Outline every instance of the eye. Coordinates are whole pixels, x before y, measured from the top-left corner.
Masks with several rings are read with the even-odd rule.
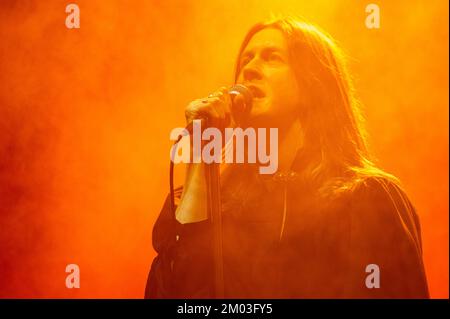
[[[251,58],[249,55],[245,55],[247,56],[244,56],[241,60],[240,66],[241,68],[243,67],[250,62]]]
[[[267,58],[268,61],[278,61],[282,62],[283,60],[282,56],[278,53],[274,52],[273,52],[269,53],[269,54]]]

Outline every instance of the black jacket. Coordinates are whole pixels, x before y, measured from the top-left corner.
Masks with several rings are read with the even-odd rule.
[[[422,256],[420,226],[417,214],[404,192],[394,183],[382,178],[371,177],[361,182],[357,187],[328,203],[320,203],[309,200],[308,193],[293,184],[287,186],[287,207],[283,235],[280,240],[280,230],[282,226],[284,203],[283,186],[271,192],[261,193],[259,199],[247,205],[229,207],[223,204],[223,239],[225,298],[429,298]],[[211,231],[209,221],[182,225],[174,218],[167,198],[153,231],[153,246],[157,253],[151,267],[145,294],[145,298],[213,298],[213,285]],[[366,283],[373,270],[365,268],[374,264],[378,266],[380,288],[367,288]],[[176,189],[176,197],[180,197],[182,189]]]

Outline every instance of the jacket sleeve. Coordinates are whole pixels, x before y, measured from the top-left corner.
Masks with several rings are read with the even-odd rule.
[[[350,296],[356,298],[429,298],[426,276],[422,256],[422,247],[419,220],[414,208],[404,192],[398,185],[383,178],[369,178],[358,186],[349,204],[350,222],[350,236],[349,277],[350,284],[347,289]]]
[[[176,222],[174,212],[171,211],[170,200],[170,195],[167,196],[162,209],[156,222],[153,228],[152,237],[152,243],[157,255],[153,260],[147,282],[145,293],[145,299],[156,298],[172,298],[172,290],[171,275],[172,270],[174,255],[173,257],[176,241]],[[175,189],[175,204],[180,199],[182,191],[182,187]]]

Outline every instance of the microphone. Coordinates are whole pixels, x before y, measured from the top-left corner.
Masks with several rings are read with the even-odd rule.
[[[231,96],[232,104],[231,110],[236,123],[241,124],[243,120],[247,117],[251,110],[253,101],[252,93],[250,91],[245,85],[241,84],[235,84],[229,88],[228,93]],[[238,97],[241,96],[241,98]]]
[[[231,111],[233,118],[238,125],[242,124],[250,113],[252,107],[253,99],[252,93],[250,91],[245,85],[241,84],[236,84],[231,86],[227,91],[231,98]],[[193,123],[191,123],[185,128],[189,134],[193,132]],[[175,143],[177,143],[181,139],[182,135],[181,135]],[[206,99],[201,102],[207,103]]]

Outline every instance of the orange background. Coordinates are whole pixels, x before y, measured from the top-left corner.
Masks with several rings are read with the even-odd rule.
[[[325,1],[195,0],[135,1],[71,0],[80,6],[82,28],[70,30],[65,27],[65,7],[70,1],[1,0],[0,8],[0,297],[113,298],[142,298],[153,253],[151,243],[151,231],[168,189],[169,133],[172,128],[183,126],[183,107],[190,101],[231,82],[234,63],[238,47],[247,29],[256,22],[268,17],[270,12],[299,14],[332,34],[350,56],[350,69],[355,79],[357,92],[364,105],[371,146],[380,166],[401,179],[421,218],[425,266],[432,298],[448,298],[448,215],[448,1],[376,1],[381,10],[381,30],[370,30],[365,27],[365,6],[372,2],[359,0]],[[65,266],[71,263],[79,264],[81,271],[81,289],[65,288]]]

